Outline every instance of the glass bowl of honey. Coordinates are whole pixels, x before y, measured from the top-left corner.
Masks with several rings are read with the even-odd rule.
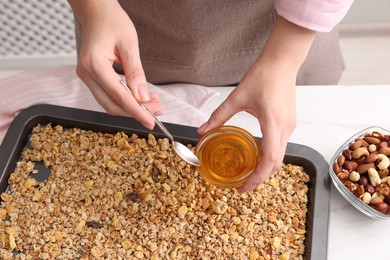
[[[256,138],[247,131],[239,127],[226,125],[214,129],[204,134],[197,144],[195,150],[196,154],[202,164],[197,169],[200,175],[208,182],[216,186],[224,188],[236,188],[242,186],[243,184],[255,168],[261,156],[260,144]]]

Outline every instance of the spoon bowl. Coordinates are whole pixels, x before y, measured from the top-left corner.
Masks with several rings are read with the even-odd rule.
[[[196,155],[187,147],[181,143],[176,141],[173,141],[172,143],[174,151],[185,161],[190,164],[195,166],[199,166],[200,165],[200,161]]]
[[[152,116],[157,125],[162,131],[169,139],[172,143],[173,149],[178,156],[188,163],[195,166],[199,166],[200,165],[200,161],[198,158],[188,147],[181,143],[177,141],[175,141],[172,135],[168,130],[162,123],[154,114],[144,103],[140,102],[140,105],[149,112]],[[132,94],[132,92],[125,82],[121,79],[121,83],[125,88],[128,91]]]

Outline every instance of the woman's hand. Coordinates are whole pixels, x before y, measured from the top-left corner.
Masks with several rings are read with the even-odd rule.
[[[132,116],[143,124],[146,128],[151,129],[154,127],[154,119],[140,106],[138,102],[143,102],[156,114],[160,114],[162,109],[158,102],[158,96],[149,93],[143,68],[140,60],[137,34],[133,23],[117,1],[93,0],[68,0],[75,14],[80,21],[82,29],[81,43],[78,57],[77,72],[78,75],[88,87],[96,99],[109,114],[117,115]],[[128,93],[120,82],[120,77],[113,68],[113,62],[122,63],[127,83],[133,94]]]
[[[296,77],[300,66],[303,62],[314,38],[314,32],[297,26],[278,16],[276,24],[261,54],[255,64],[250,68],[234,91],[227,98],[212,114],[208,121],[197,130],[202,134],[218,126],[222,125],[238,112],[245,111],[256,117],[259,121],[262,134],[262,155],[257,167],[242,187],[237,188],[239,192],[243,193],[253,189],[267,179],[282,164],[287,144],[296,123],[295,88]]]

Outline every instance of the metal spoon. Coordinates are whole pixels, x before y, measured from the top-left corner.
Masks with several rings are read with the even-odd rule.
[[[149,112],[153,117],[155,121],[158,126],[167,137],[168,137],[172,144],[174,150],[178,156],[179,156],[185,161],[190,164],[195,166],[199,166],[200,165],[200,161],[194,153],[187,147],[181,143],[174,140],[173,136],[172,135],[162,123],[145,104],[141,102],[139,102],[141,106]],[[121,83],[125,88],[128,91],[132,94],[132,92],[127,85],[122,79]]]

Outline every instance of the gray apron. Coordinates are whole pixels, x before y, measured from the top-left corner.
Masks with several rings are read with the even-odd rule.
[[[141,60],[146,76],[147,81],[154,84],[162,84],[178,82],[185,82],[211,86],[220,85],[236,85],[259,55],[270,33],[276,18],[276,12],[273,6],[273,1],[267,0],[260,1],[256,0],[221,0],[217,1],[201,0],[183,0],[179,1],[171,0],[149,1],[120,0],[119,3],[128,14],[134,24],[138,34]],[[337,29],[329,33],[318,33],[307,58],[299,72],[297,80],[297,85],[337,84],[344,67],[343,59],[341,55]],[[76,19],[76,31],[77,47],[80,43],[82,28]],[[120,64],[114,64],[115,69],[120,73],[124,73]]]

